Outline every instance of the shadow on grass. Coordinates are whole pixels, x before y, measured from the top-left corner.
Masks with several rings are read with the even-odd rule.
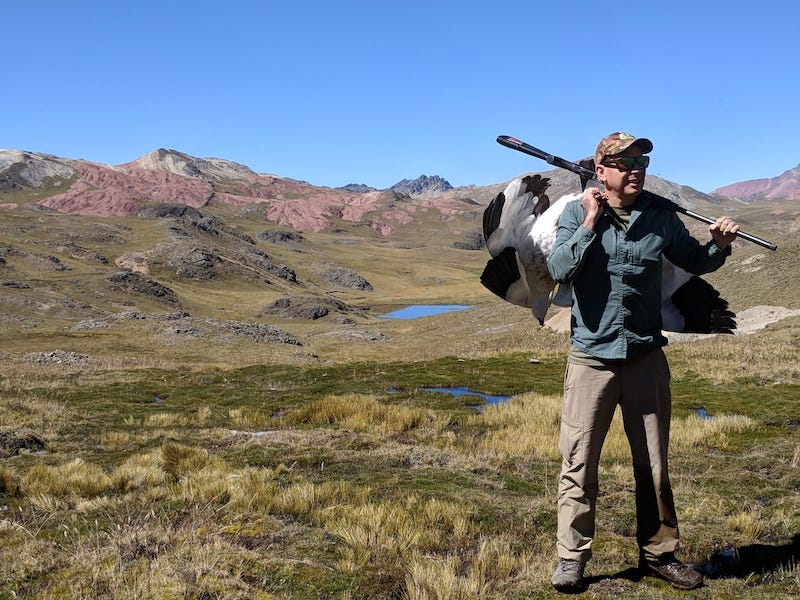
[[[614,574],[604,574],[589,576],[585,578],[585,586],[587,587],[602,581],[617,580],[622,579],[633,582],[639,582],[646,574],[637,567],[630,567]]]
[[[767,573],[783,569],[793,569],[800,561],[800,534],[796,534],[789,543],[777,546],[773,545],[757,544],[722,550],[715,553],[706,565],[697,565],[697,569],[710,579],[725,578],[745,578],[751,575]]]
[[[782,545],[755,544],[721,550],[714,554],[707,563],[693,566],[708,579],[739,578],[744,579],[755,574],[764,574],[785,569],[793,570],[800,562],[800,534],[796,534],[789,543]],[[631,567],[614,574],[603,574],[586,577],[582,588],[575,590],[576,594],[584,592],[594,584],[622,579],[633,582],[638,582],[649,574],[636,567]]]

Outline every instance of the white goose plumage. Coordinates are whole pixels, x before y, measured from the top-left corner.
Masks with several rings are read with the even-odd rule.
[[[580,197],[580,193],[563,196],[551,204],[546,192],[550,180],[539,175],[527,175],[512,180],[507,186],[485,209],[483,219],[484,238],[491,257],[481,276],[481,282],[488,289],[510,303],[530,309],[541,325],[550,305],[569,306],[571,302],[571,291],[569,286],[560,285],[558,290],[546,267],[546,261],[555,242],[558,220],[567,203]],[[680,268],[662,258],[662,327],[666,331],[708,333],[729,333],[736,327],[734,314],[728,308],[728,304],[707,281]]]

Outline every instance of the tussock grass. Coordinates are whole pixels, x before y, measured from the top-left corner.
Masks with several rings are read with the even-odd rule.
[[[41,393],[11,391],[0,393],[0,427],[17,427],[22,423],[41,432],[49,434],[59,428],[62,423],[75,418],[74,412],[62,402],[42,397]]]
[[[288,411],[284,417],[285,423],[317,426],[328,425],[338,425],[343,428],[359,432],[400,433],[411,430],[424,429],[436,432],[442,431],[449,422],[448,418],[431,410],[384,404],[375,396],[353,394],[339,396],[330,395],[299,408]]]
[[[275,420],[271,413],[268,413],[258,408],[246,406],[243,406],[229,410],[229,416],[233,425],[240,428],[256,430],[262,430],[270,428],[275,425]]]
[[[144,425],[148,427],[170,427],[186,425],[188,423],[188,419],[184,416],[176,413],[163,412],[148,416],[145,420]]]
[[[458,505],[433,499],[422,501],[417,496],[408,496],[403,503],[369,503],[356,506],[344,506],[332,512],[325,520],[325,527],[343,544],[339,566],[346,571],[356,572],[369,565],[402,573],[407,562],[417,553],[437,552],[458,546],[466,541],[471,529],[471,515]]]
[[[693,449],[714,447],[720,449],[728,447],[730,436],[747,432],[753,430],[756,425],[755,420],[747,416],[723,414],[716,415],[712,418],[702,418],[694,413],[684,418],[673,421],[670,434],[670,440],[671,448],[675,451],[689,451]]]
[[[751,543],[759,539],[764,530],[764,521],[761,509],[756,506],[747,510],[738,512],[728,517],[726,521],[727,527],[732,531],[739,534],[741,541]]]
[[[0,494],[6,494],[11,496],[16,495],[19,489],[19,479],[15,472],[4,466],[0,466]]]
[[[86,498],[90,498],[101,494],[111,488],[111,480],[99,466],[85,462],[81,459],[76,459],[61,465],[51,466],[40,464],[33,465],[20,481],[20,489],[25,496],[48,496],[59,498],[74,496]]]
[[[700,367],[703,378],[729,385],[734,379],[755,378],[763,383],[792,382],[800,381],[800,363],[798,359],[800,348],[790,332],[786,331],[769,336],[763,333],[744,336],[715,336],[711,338],[669,348],[670,365],[673,375],[682,376],[690,372],[697,372]]]
[[[405,580],[405,592],[403,598],[410,600],[468,600],[492,597],[497,597],[498,588],[504,583],[525,571],[532,558],[528,555],[515,553],[501,537],[481,540],[474,554],[470,556],[448,555],[443,556],[429,555],[415,555],[411,558]]]
[[[527,456],[552,459],[559,459],[558,444],[561,397],[529,393],[515,396],[509,402],[485,406],[480,414],[473,416],[467,421],[467,425],[485,433],[473,444],[469,444],[468,449],[480,453],[502,457],[515,456]]]
[[[562,398],[558,396],[529,393],[517,395],[508,402],[486,406],[481,413],[470,418],[466,425],[482,432],[479,438],[468,446],[467,450],[502,457],[516,456],[535,457],[553,460],[560,460],[558,445],[560,426],[560,414]],[[674,452],[690,451],[702,447],[725,448],[730,434],[736,435],[752,430],[756,424],[753,419],[742,415],[717,415],[710,419],[703,419],[694,413],[686,417],[673,420],[671,427],[670,444]],[[612,459],[625,459],[631,456],[619,408],[615,414],[603,448],[603,456]]]
[[[167,472],[163,467],[161,450],[143,454],[131,455],[111,473],[110,477],[112,487],[123,492],[127,492],[163,486],[167,483]]]
[[[210,459],[208,451],[202,448],[192,447],[174,443],[170,443],[163,446],[161,450],[162,469],[179,481],[182,478],[190,472],[197,471],[209,464]]]

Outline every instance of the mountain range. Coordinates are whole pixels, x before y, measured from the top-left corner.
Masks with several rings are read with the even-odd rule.
[[[397,224],[413,220],[412,213],[435,202],[436,208],[444,213],[462,211],[468,203],[485,204],[505,186],[504,182],[493,185],[454,188],[440,176],[423,175],[414,180],[404,179],[384,191],[361,184],[350,184],[341,188],[322,187],[272,174],[256,173],[243,164],[218,158],[199,158],[174,150],[158,149],[133,161],[116,166],[19,150],[0,150],[0,203],[33,202],[62,213],[90,216],[125,216],[134,214],[146,204],[167,203],[199,208],[210,205],[261,206],[268,221],[298,230],[320,231],[331,228],[336,218],[354,222],[367,221],[381,236],[390,233]],[[730,184],[708,194],[653,176],[648,177],[648,188],[687,207],[708,203],[717,204],[729,199],[751,202],[763,199],[800,199],[800,170],[799,166],[777,177]],[[577,178],[565,171],[551,171],[551,197],[577,190]]]

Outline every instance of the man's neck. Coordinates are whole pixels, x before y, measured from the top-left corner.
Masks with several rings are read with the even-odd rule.
[[[617,195],[606,191],[607,201],[610,206],[614,208],[624,208],[629,207],[636,203],[639,194],[631,195]]]

